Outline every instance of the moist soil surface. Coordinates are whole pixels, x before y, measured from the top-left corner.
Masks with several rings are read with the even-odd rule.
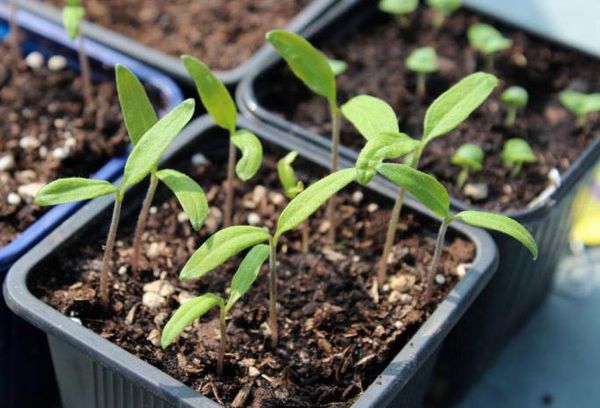
[[[389,283],[379,291],[379,300],[375,302],[372,284],[389,214],[390,202],[354,184],[339,196],[337,246],[327,246],[325,235],[327,228],[321,210],[312,219],[310,225],[311,245],[308,253],[301,253],[299,232],[295,231],[281,238],[278,255],[278,269],[280,344],[276,350],[271,348],[268,325],[268,268],[266,264],[254,286],[231,310],[227,323],[229,343],[225,359],[225,375],[220,379],[215,373],[219,337],[218,313],[213,310],[190,328],[167,350],[159,347],[160,331],[181,302],[209,291],[225,295],[239,257],[196,281],[182,283],[176,278],[184,263],[206,238],[220,227],[224,193],[221,182],[225,177],[224,165],[188,166],[187,172],[205,187],[211,208],[206,224],[198,233],[193,231],[176,201],[161,188],[147,225],[140,273],[134,274],[130,271],[131,241],[137,206],[124,216],[112,272],[112,308],[107,316],[96,299],[104,235],[89,239],[52,257],[35,272],[31,286],[36,295],[66,315],[79,319],[87,327],[212,399],[227,406],[280,407],[349,406],[376,377],[408,340],[459,279],[459,265],[473,261],[475,249],[472,243],[454,234],[449,233],[438,278],[432,303],[423,307],[418,299],[424,289],[420,277],[430,261],[433,252],[435,224],[407,210],[398,226],[397,240],[389,266]],[[249,220],[274,231],[277,213],[286,205],[276,175],[276,158],[269,152],[257,179],[236,187],[235,224],[246,224]],[[294,165],[305,183],[313,181],[316,175],[314,166],[298,159]],[[310,175],[302,171],[312,168]]]
[[[248,60],[265,42],[264,35],[269,30],[283,27],[311,1],[309,0],[203,0],[199,1],[181,0],[86,0],[86,18],[95,23],[130,37],[146,45],[177,57],[183,54],[189,54],[199,58],[213,69],[222,70],[232,69]],[[63,0],[46,0],[58,7],[63,7]]]
[[[476,71],[485,69],[485,61],[467,44],[466,31],[471,24],[484,22],[492,24],[513,40],[513,47],[496,56],[494,74],[500,78],[500,85],[494,94],[456,130],[430,143],[422,156],[420,168],[437,176],[449,189],[452,195],[467,203],[488,209],[502,211],[523,209],[549,185],[548,172],[555,167],[562,174],[594,139],[600,127],[600,114],[591,115],[588,128],[576,129],[574,116],[559,104],[559,91],[570,89],[585,92],[600,91],[600,62],[576,52],[562,48],[463,10],[449,17],[443,27],[437,31],[432,28],[430,11],[422,8],[411,16],[409,26],[401,29],[393,18],[377,12],[357,29],[337,22],[344,35],[331,35],[316,43],[329,57],[345,60],[349,65],[348,71],[337,78],[340,104],[357,94],[369,94],[383,99],[392,105],[398,115],[401,129],[416,138],[420,138],[425,110],[437,96],[464,77]],[[257,81],[256,91],[262,104],[272,111],[315,132],[325,135],[330,133],[328,110],[323,99],[313,95],[286,69],[278,68]],[[489,189],[486,199],[474,198],[455,186],[459,169],[449,162],[452,155],[460,145],[469,142],[479,144],[485,152],[484,169],[469,176],[469,183],[484,183]],[[420,46],[433,46],[439,56],[439,72],[429,75],[427,82],[426,98],[418,98],[415,91],[415,75],[404,68],[404,60],[413,49]],[[531,145],[538,158],[538,163],[525,165],[523,171],[513,179],[508,177],[509,171],[501,162],[502,143],[513,137],[523,138]],[[501,91],[512,85],[522,86],[529,91],[529,105],[520,111],[514,128],[503,126],[506,109],[500,100]],[[342,143],[359,150],[365,142],[349,123],[344,123],[342,135]]]
[[[0,248],[7,244],[42,215],[45,210],[33,202],[35,194],[41,186],[57,178],[73,176],[85,177],[97,170],[112,157],[124,153],[127,141],[115,88],[110,82],[94,83],[95,111],[90,115],[84,115],[80,77],[70,70],[52,71],[43,66],[34,70],[21,63],[16,74],[8,45],[0,42],[0,124],[0,224]]]

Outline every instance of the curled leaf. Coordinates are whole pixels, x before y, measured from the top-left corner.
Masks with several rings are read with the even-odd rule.
[[[283,187],[285,194],[288,198],[292,199],[304,189],[303,183],[298,180],[292,165],[298,154],[296,151],[290,152],[284,157],[278,161],[277,166],[278,177]]]
[[[236,165],[236,174],[242,181],[246,181],[252,178],[256,174],[260,167],[262,161],[263,151],[261,142],[255,135],[248,131],[243,129],[235,132],[231,138],[232,143],[242,152],[242,156]]]
[[[373,138],[384,132],[389,132],[398,133],[399,129],[397,117],[391,106],[381,99],[367,95],[359,95],[351,99],[342,106],[341,110],[345,118],[353,124],[353,125],[366,140]]]
[[[256,279],[264,262],[266,261],[270,253],[270,246],[262,244],[254,247],[248,252],[240,264],[231,282],[231,290],[230,295],[225,307],[225,311],[228,312],[233,306],[250,288]]]
[[[85,200],[95,198],[117,192],[118,188],[107,181],[101,180],[73,177],[75,178],[65,178],[56,180],[41,188],[36,195],[35,200],[38,205],[45,206]]]
[[[412,152],[419,146],[419,142],[402,133],[394,133],[384,132],[369,140],[360,152],[355,166],[357,170],[359,183],[365,185],[369,183],[376,174],[376,167],[386,159],[395,159]]]
[[[184,211],[188,215],[191,224],[194,230],[199,230],[208,216],[208,203],[207,198],[202,188],[190,177],[178,171],[170,169],[165,169],[157,172],[156,176],[172,190],[180,203]]]

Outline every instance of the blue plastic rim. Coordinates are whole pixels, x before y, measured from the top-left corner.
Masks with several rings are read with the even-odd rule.
[[[184,99],[181,91],[172,79],[138,61],[117,52],[92,40],[86,39],[86,51],[89,57],[95,79],[102,76],[106,79],[107,68],[120,63],[128,67],[146,84],[158,91],[164,105],[164,111],[170,110]],[[68,58],[69,68],[78,71],[76,52],[78,43],[70,40],[60,25],[48,21],[24,10],[19,9],[17,15],[17,23],[26,37],[22,44],[24,52],[38,51],[47,56],[62,52]],[[83,205],[83,203],[71,203],[58,206],[52,208],[31,225],[9,244],[0,249],[0,281],[2,281],[5,273],[15,261],[67,218]],[[89,177],[101,179],[113,180],[119,176],[126,160],[126,155],[112,159]],[[0,4],[0,40],[4,39],[8,33],[8,10],[6,4]]]

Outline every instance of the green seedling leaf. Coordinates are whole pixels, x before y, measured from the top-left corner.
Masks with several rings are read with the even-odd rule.
[[[227,313],[233,306],[250,288],[256,279],[262,266],[269,256],[270,252],[270,246],[262,244],[254,247],[248,252],[238,268],[231,282],[231,290],[229,298],[225,307],[225,313]]]
[[[521,163],[527,163],[536,162],[537,158],[535,154],[529,145],[525,140],[518,138],[513,138],[508,140],[504,143],[502,155],[502,160],[505,165],[510,166]]]
[[[478,108],[493,91],[498,83],[498,79],[494,76],[487,73],[479,72],[470,75],[463,79],[445,92],[436,99],[427,110],[424,121],[424,135],[423,142],[426,143],[453,130],[465,120],[474,110]]]
[[[85,9],[81,5],[79,0],[67,0],[64,8],[63,9],[62,17],[63,25],[67,33],[68,37],[72,40],[76,39],[80,34],[81,21],[85,18]]]
[[[324,97],[328,100],[329,104],[333,106],[337,105],[336,88],[336,83],[334,74],[325,55],[306,40],[300,36],[296,34],[282,30],[274,30],[267,33],[266,38],[287,63],[295,75],[312,91],[317,94]]]
[[[438,64],[437,55],[435,49],[431,47],[421,47],[412,51],[410,55],[405,59],[405,64],[408,69],[415,72],[420,73],[426,74],[434,72],[438,70]]]
[[[521,108],[527,105],[529,97],[527,91],[523,88],[519,86],[511,86],[504,91],[501,95],[502,102],[511,107],[517,108]]]
[[[378,4],[379,10],[385,13],[396,15],[403,15],[411,13],[415,11],[418,6],[419,0],[380,0]]]
[[[162,118],[143,135],[133,149],[125,165],[123,181],[121,189],[124,191],[129,187],[136,184],[149,174],[157,165],[162,155],[175,138],[192,117],[194,112],[195,104],[194,99],[187,99]]]
[[[376,174],[376,167],[386,159],[395,159],[412,152],[419,146],[419,142],[402,133],[392,133],[384,132],[368,141],[359,154],[356,162],[357,176],[359,183],[365,185],[369,183]]]
[[[232,226],[219,231],[213,235],[201,245],[183,267],[179,277],[182,280],[196,279],[201,277],[226,261],[233,256],[250,247],[266,241],[270,241],[271,236],[265,229],[251,226]]]
[[[183,209],[190,219],[190,222],[195,231],[199,230],[208,216],[208,203],[207,198],[202,188],[190,177],[178,171],[170,169],[165,169],[157,172],[155,175],[171,189],[177,198]]]
[[[161,339],[161,347],[164,349],[173,343],[182,332],[196,320],[200,318],[214,307],[223,302],[222,298],[212,293],[208,293],[190,300],[181,305],[178,310],[174,313],[165,326],[162,332]]]
[[[600,110],[600,93],[586,94],[574,91],[564,91],[560,93],[560,100],[563,105],[564,106],[578,116],[583,116]]]
[[[252,178],[256,174],[260,167],[262,161],[263,151],[262,145],[259,139],[255,135],[248,131],[243,129],[235,132],[231,138],[232,143],[242,152],[242,156],[236,165],[236,174],[242,181],[246,181]]]
[[[511,40],[502,36],[502,34],[495,28],[487,24],[478,23],[469,27],[467,34],[470,45],[475,49],[486,55],[492,54],[510,48],[512,44]]]
[[[276,232],[274,237],[275,241],[285,232],[292,230],[301,224],[307,219],[325,202],[343,188],[356,179],[357,175],[357,171],[353,168],[338,171],[327,176],[311,185],[293,199],[284,209],[281,213],[278,222]]]
[[[109,182],[102,180],[90,179],[73,177],[75,178],[65,178],[56,180],[42,187],[37,193],[35,199],[36,203],[41,206],[46,206],[91,199],[117,192],[118,188]]]
[[[290,152],[284,157],[278,161],[277,168],[278,176],[284,190],[285,195],[290,199],[292,199],[304,189],[303,183],[297,179],[295,172],[292,166],[293,162],[299,154],[295,151]]]
[[[384,163],[377,166],[377,172],[379,173],[410,193],[422,203],[437,215],[444,218],[448,216],[449,212],[449,196],[445,187],[432,176],[415,169],[405,164],[388,163]]]
[[[461,211],[454,218],[471,225],[496,231],[509,235],[523,244],[531,253],[535,260],[538,255],[538,249],[535,240],[527,229],[513,219],[502,215],[478,211]]]
[[[211,71],[206,65],[197,59],[188,55],[183,55],[181,59],[190,76],[194,81],[202,103],[214,121],[218,126],[227,130],[232,134],[236,131],[237,110],[233,99],[225,86]]]
[[[431,7],[440,12],[446,15],[448,15],[459,9],[461,5],[461,0],[427,0],[427,4]]]
[[[478,145],[470,143],[466,143],[459,147],[454,155],[451,160],[452,164],[462,167],[466,167],[472,170],[478,171],[482,169],[484,154],[483,150]]]
[[[345,61],[341,60],[333,59],[328,59],[328,62],[331,69],[335,77],[341,75],[347,71],[348,65]]]
[[[398,133],[399,129],[397,117],[391,106],[381,99],[367,95],[359,95],[351,99],[342,106],[341,110],[343,114],[354,126],[365,139],[368,140],[379,135],[384,132]]]
[[[117,88],[120,104],[128,134],[131,142],[135,145],[142,136],[153,126],[157,123],[158,119],[157,115],[143,86],[137,77],[123,65],[117,64],[115,68]]]

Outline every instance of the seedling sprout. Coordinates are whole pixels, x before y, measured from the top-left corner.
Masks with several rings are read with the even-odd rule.
[[[528,102],[528,92],[523,88],[519,86],[511,86],[504,91],[501,96],[501,100],[507,107],[507,114],[505,120],[505,125],[508,127],[512,127],[514,126],[518,109],[520,109],[526,106]]]
[[[587,94],[574,91],[563,91],[560,95],[560,100],[563,106],[572,112],[577,118],[576,126],[580,128],[584,128],[587,125],[589,114],[600,111],[600,93]]]
[[[292,151],[278,161],[277,168],[278,176],[286,197],[291,200],[304,190],[304,186],[302,182],[297,179],[295,172],[292,166],[293,161],[296,159],[298,153],[296,151]],[[308,252],[310,227],[307,221],[302,228],[302,252]]]
[[[434,27],[439,28],[444,24],[446,18],[456,11],[461,7],[461,0],[427,0],[427,4],[431,7],[434,13],[433,22]]]
[[[505,166],[510,167],[510,177],[513,178],[519,174],[524,163],[533,163],[537,161],[537,157],[529,145],[525,140],[518,138],[514,138],[507,140],[504,144],[501,158]]]
[[[412,51],[405,61],[405,66],[410,70],[417,74],[417,88],[416,86],[417,95],[421,98],[425,96],[426,90],[426,76],[431,73],[438,71],[438,63],[436,51],[431,47],[421,47]]]
[[[459,147],[451,160],[452,164],[459,166],[461,170],[457,178],[457,187],[462,189],[463,186],[468,178],[470,171],[480,171],[483,165],[484,153],[480,146],[470,143],[466,143]]]
[[[237,129],[237,111],[234,101],[226,87],[211,71],[204,63],[188,55],[184,55],[181,59],[190,76],[194,81],[202,103],[216,124],[229,132],[229,149],[227,171],[226,194],[224,213],[224,227],[232,225],[234,187],[235,174],[241,181],[249,181],[258,171],[262,161],[262,146],[259,139],[246,129]],[[242,156],[236,165],[236,147],[241,150]]]
[[[503,36],[497,29],[490,25],[482,23],[478,23],[469,27],[467,34],[469,42],[472,47],[483,55],[486,61],[486,70],[490,72],[494,70],[494,59],[496,53],[506,50],[512,46],[512,40],[509,39]]]
[[[401,27],[406,27],[408,24],[407,16],[412,13],[417,9],[420,0],[379,0],[378,7],[381,12],[387,13],[393,15]]]

